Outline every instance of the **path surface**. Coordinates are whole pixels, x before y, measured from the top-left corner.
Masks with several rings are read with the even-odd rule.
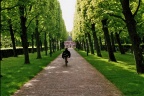
[[[116,87],[111,83],[99,72],[94,68],[85,60],[74,50],[73,49],[69,49],[71,53],[72,57],[69,60],[69,61],[67,68],[64,64],[64,60],[61,57],[61,55],[52,62],[47,67],[31,80],[24,85],[21,89],[16,92],[13,96],[122,96],[120,91],[118,91]]]

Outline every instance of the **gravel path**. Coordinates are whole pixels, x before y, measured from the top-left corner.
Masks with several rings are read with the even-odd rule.
[[[69,62],[67,68],[64,64],[64,60],[61,57],[61,55],[52,62],[47,67],[31,80],[24,85],[21,89],[16,92],[13,96],[122,96],[120,91],[111,83],[99,72],[94,68],[73,49],[69,49],[71,53],[72,57],[68,60]]]

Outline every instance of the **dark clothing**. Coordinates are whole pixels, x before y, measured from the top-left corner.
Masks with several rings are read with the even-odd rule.
[[[70,59],[71,55],[70,51],[66,50],[64,52],[63,50],[62,57],[62,58],[69,57]]]

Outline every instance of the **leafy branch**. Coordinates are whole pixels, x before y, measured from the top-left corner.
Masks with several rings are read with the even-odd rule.
[[[108,13],[108,15],[118,18],[125,22],[126,22],[126,20],[120,16],[114,14]]]
[[[10,10],[20,5],[15,5],[15,6],[4,8],[0,9],[3,10]]]
[[[28,28],[33,20],[39,15],[41,14],[37,14],[36,16],[31,19],[27,27]]]
[[[136,15],[139,9],[141,2],[141,0],[139,0],[139,2],[136,10],[134,14],[133,13],[133,17]]]

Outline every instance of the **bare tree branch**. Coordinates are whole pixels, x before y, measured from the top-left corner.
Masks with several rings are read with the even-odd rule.
[[[108,13],[109,15],[120,19],[124,21],[125,23],[126,21],[126,20],[120,16],[114,14]]]
[[[137,13],[139,9],[141,2],[141,0],[139,0],[139,2],[136,10],[134,14],[133,15],[134,18]]]

